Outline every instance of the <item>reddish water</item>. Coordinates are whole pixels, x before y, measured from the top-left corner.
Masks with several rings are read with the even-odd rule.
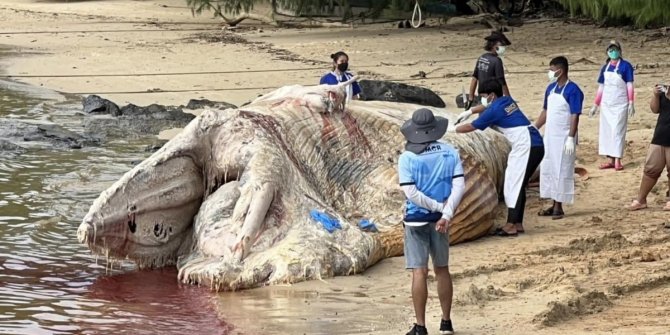
[[[27,151],[19,154],[0,150],[0,334],[206,334],[228,334],[231,328],[217,318],[212,302],[215,295],[205,289],[178,285],[176,271],[172,269],[137,272],[132,264],[117,265],[111,274],[104,268],[104,259],[97,264],[86,247],[77,242],[76,229],[94,199],[106,188],[132,167],[132,161],[140,161],[148,155],[144,148],[150,139],[136,141],[114,140],[101,147],[89,147],[78,150],[58,149],[43,147],[37,143],[20,141],[21,146],[30,146]],[[81,118],[75,113],[80,107],[79,101],[72,105],[42,106],[40,102],[0,88],[0,126],[9,119],[54,121],[72,128],[77,128]]]
[[[133,272],[106,277],[100,277],[90,286],[84,296],[91,299],[114,303],[115,308],[105,308],[106,313],[121,313],[126,320],[132,314],[138,315],[141,322],[125,323],[134,334],[187,334],[191,332],[204,335],[223,335],[228,333],[232,328],[217,318],[212,300],[216,296],[206,289],[197,287],[178,285],[176,269],[164,269],[164,270]],[[96,325],[88,320],[82,320],[83,324],[88,322],[86,334],[101,333],[113,333],[121,328],[117,325]]]

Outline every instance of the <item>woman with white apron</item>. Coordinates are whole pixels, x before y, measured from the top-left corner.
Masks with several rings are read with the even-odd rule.
[[[634,105],[634,69],[629,62],[621,58],[621,47],[619,42],[612,40],[607,47],[608,60],[606,64],[602,67],[598,81],[599,85],[594,105],[589,113],[589,117],[594,117],[600,107],[599,155],[607,156],[608,160],[600,165],[600,169],[608,169],[623,170],[622,157],[623,157],[628,118],[633,116],[635,112]]]
[[[483,130],[489,127],[499,131],[508,139],[512,147],[508,157],[504,183],[504,196],[508,211],[507,223],[495,233],[500,236],[514,236],[524,232],[523,221],[526,198],[526,189],[528,181],[537,168],[544,155],[544,146],[541,135],[519,108],[515,101],[510,96],[503,96],[503,90],[501,84],[495,80],[491,80],[479,84],[478,92],[482,98],[482,104],[487,108],[471,123],[450,127],[447,131],[461,133],[465,133],[477,130]]]
[[[333,60],[332,71],[321,77],[320,82],[321,85],[325,84],[330,85],[336,85],[340,83],[345,82],[352,78],[354,76],[349,72],[347,72],[349,59],[347,54],[342,51],[340,51],[331,55],[331,59]],[[346,102],[359,99],[361,91],[360,85],[355,81],[346,87]]]
[[[572,204],[574,200],[574,181],[575,149],[577,142],[577,132],[579,120],[583,104],[584,95],[579,87],[568,79],[568,62],[565,57],[559,56],[550,61],[549,77],[550,83],[546,90],[543,110],[534,125],[539,129],[546,124],[544,135],[545,155],[540,168],[540,198],[554,200],[551,207],[540,211],[539,216],[550,216],[554,219],[561,219],[564,215],[562,203]]]

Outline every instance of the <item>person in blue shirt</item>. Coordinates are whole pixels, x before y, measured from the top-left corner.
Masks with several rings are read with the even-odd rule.
[[[464,193],[465,184],[463,167],[457,150],[447,143],[439,141],[446,132],[448,125],[448,119],[441,117],[436,117],[430,109],[422,108],[414,112],[412,118],[402,125],[401,131],[407,141],[404,152],[398,158],[398,172],[400,185],[407,198],[403,219],[405,231],[404,238],[404,251],[407,269],[412,269],[412,298],[417,322],[407,335],[427,335],[425,324],[425,313],[427,297],[428,258],[432,258],[442,312],[440,327],[441,334],[454,334],[450,316],[453,293],[453,286],[448,266],[449,254],[448,228]]]
[[[348,72],[349,58],[345,52],[341,51],[331,54],[331,59],[333,60],[332,71],[321,77],[320,82],[321,85],[325,84],[330,85],[336,85],[342,82],[346,82],[353,77],[352,73]],[[359,99],[361,91],[360,85],[354,81],[351,85],[347,85],[346,92],[347,96],[346,101],[355,100]]]
[[[550,82],[545,93],[543,109],[534,126],[539,129],[546,124],[544,136],[545,150],[545,155],[541,164],[540,181],[540,198],[553,199],[553,204],[550,208],[540,211],[539,216],[550,216],[554,219],[561,219],[564,215],[562,203],[572,204],[574,200],[574,171],[576,155],[577,133],[579,120],[582,110],[584,95],[577,84],[569,80],[568,75],[569,68],[568,61],[565,57],[560,56],[551,60],[548,75]]]
[[[526,189],[529,179],[536,170],[544,155],[544,147],[543,140],[539,132],[530,122],[520,109],[515,101],[510,96],[503,96],[502,85],[496,80],[490,80],[479,85],[478,91],[482,99],[482,105],[486,108],[473,122],[448,129],[457,133],[465,133],[477,130],[483,130],[490,127],[499,131],[511,142],[511,150],[508,157],[504,183],[504,196],[508,212],[507,223],[495,232],[500,236],[514,236],[524,232],[523,221],[526,198]]]
[[[634,102],[634,70],[632,64],[622,58],[622,49],[619,41],[611,40],[607,48],[607,62],[601,69],[598,81],[599,85],[596,95],[595,102],[589,113],[589,117],[594,117],[600,108],[599,147],[599,155],[607,156],[608,160],[600,165],[600,169],[614,169],[618,171],[623,170],[622,158],[624,149],[628,118],[633,117],[635,113]]]

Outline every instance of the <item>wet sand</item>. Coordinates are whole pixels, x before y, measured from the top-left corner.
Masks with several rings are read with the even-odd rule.
[[[579,334],[668,333],[670,305],[666,303],[670,288],[670,213],[661,211],[668,185],[665,174],[648,199],[651,208],[636,213],[624,210],[636,193],[656,118],[648,109],[653,84],[668,78],[668,37],[654,31],[635,32],[617,28],[604,29],[555,20],[527,24],[506,33],[513,43],[504,59],[510,91],[530,118],[538,116],[546,83],[547,64],[552,57],[565,54],[571,62],[571,79],[581,86],[586,95],[584,113],[591,107],[596,88],[597,71],[604,60],[605,45],[610,38],[618,38],[623,45],[623,56],[639,66],[636,75],[636,115],[629,123],[624,171],[599,171],[597,149],[598,119],[581,118],[578,165],[587,169],[589,178],[577,181],[576,204],[566,207],[566,218],[556,221],[535,216],[542,204],[537,199],[537,189],[532,189],[525,220],[527,234],[516,238],[487,237],[451,248],[451,268],[455,281],[454,324],[459,334],[554,334],[560,332]],[[8,45],[17,53],[2,64],[7,74],[91,74],[165,72],[229,71],[256,69],[306,69],[289,72],[126,77],[17,78],[24,82],[69,93],[161,90],[195,90],[191,92],[136,94],[100,94],[119,103],[185,104],[190,98],[204,98],[240,104],[268,90],[206,91],[210,89],[261,87],[315,83],[327,67],[328,55],[343,48],[350,55],[352,70],[368,78],[399,79],[436,90],[451,108],[455,97],[468,82],[488,29],[470,19],[455,19],[439,28],[431,21],[428,28],[399,30],[389,23],[352,28],[296,29],[242,26],[235,35],[217,33],[221,26],[207,15],[193,18],[180,1],[41,2],[28,0],[7,0],[0,4],[0,32],[38,31],[127,30],[138,31],[48,34],[0,34],[0,43]],[[404,333],[412,322],[409,273],[403,271],[403,257],[383,261],[361,275],[218,295],[217,304],[221,317],[245,334],[350,334],[354,333],[377,334]],[[440,307],[432,284],[429,290],[429,331],[436,334]],[[428,79],[410,80],[419,70],[428,73]],[[166,31],[176,29],[218,29],[210,31]],[[498,222],[505,220],[502,210]]]

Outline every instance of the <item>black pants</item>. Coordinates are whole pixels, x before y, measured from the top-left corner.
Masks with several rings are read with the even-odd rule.
[[[541,162],[544,156],[544,146],[538,146],[536,147],[531,147],[522,186],[518,197],[516,205],[514,208],[508,208],[508,216],[507,223],[522,223],[523,221],[526,199],[526,189],[529,180]]]

